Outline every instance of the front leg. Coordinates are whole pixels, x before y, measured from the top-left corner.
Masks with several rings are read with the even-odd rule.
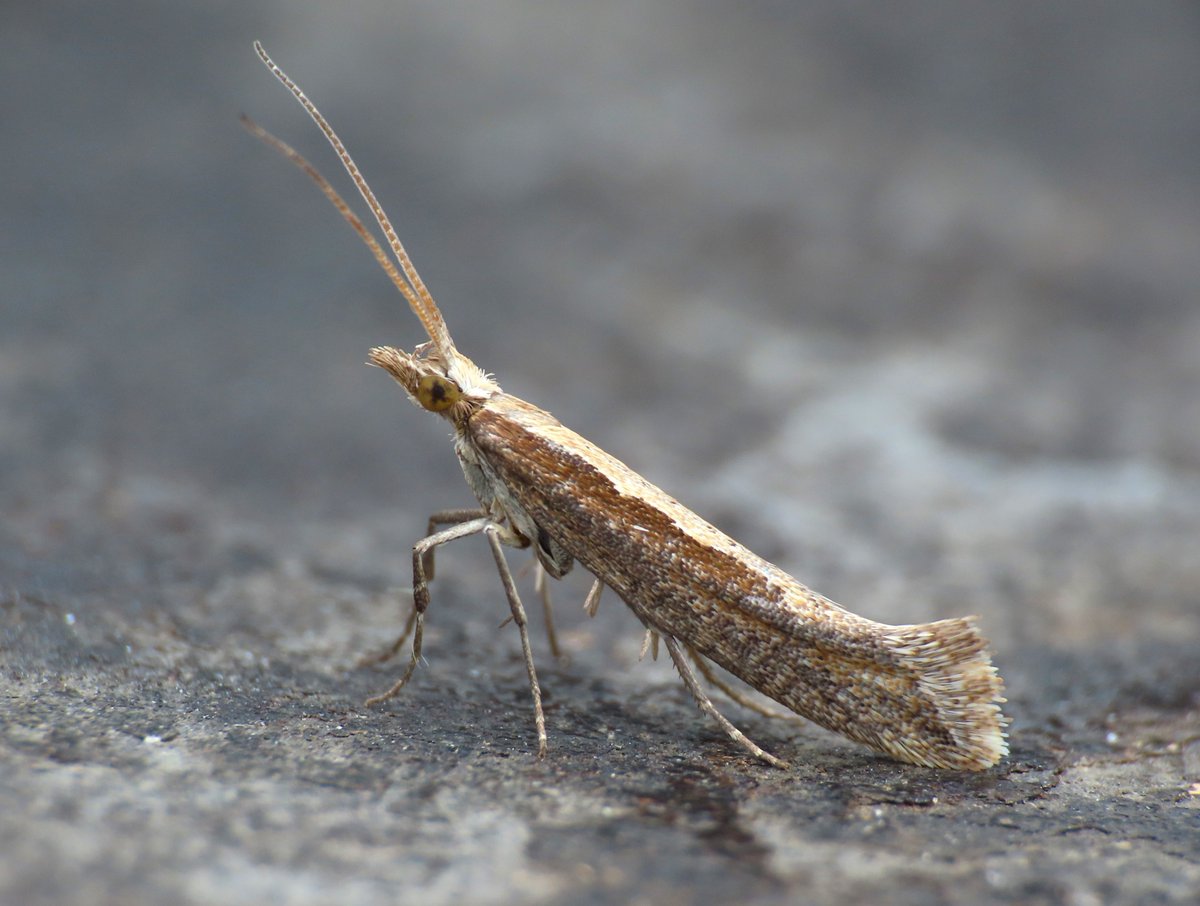
[[[413,634],[412,654],[403,675],[385,692],[367,699],[365,705],[372,706],[388,701],[399,693],[411,678],[420,659],[423,635],[424,615],[430,603],[428,583],[431,576],[426,570],[427,559],[437,547],[454,540],[483,532],[489,542],[512,614],[511,618],[517,625],[534,704],[535,722],[538,738],[538,758],[545,756],[547,748],[547,738],[540,688],[533,659],[525,612],[502,550],[502,544],[521,545],[522,539],[506,526],[493,521],[490,516],[479,516],[480,510],[458,510],[435,514],[430,520],[451,518],[454,512],[472,517],[441,531],[430,534],[413,546],[413,595],[414,607],[404,633],[392,647],[387,657],[399,651],[411,627]]]
[[[426,539],[433,538],[439,525],[456,525],[488,516],[487,511],[481,508],[457,508],[438,511],[430,516],[427,523]],[[402,632],[389,648],[379,653],[362,657],[358,662],[359,666],[372,666],[386,662],[397,655],[414,629],[417,612],[415,607],[409,614]],[[434,548],[430,547],[424,553],[421,566],[426,586],[434,577]],[[369,700],[369,704],[379,700],[387,700],[380,695]],[[414,587],[417,571],[414,565]]]
[[[388,652],[380,660],[385,660],[399,651],[411,627],[413,631],[412,654],[409,663],[400,679],[387,690],[366,700],[366,706],[373,706],[394,698],[410,679],[419,661],[423,636],[424,615],[429,604],[428,578],[425,568],[425,556],[439,545],[484,531],[494,524],[489,517],[480,517],[460,523],[442,531],[431,534],[417,542],[413,548],[413,592],[414,608],[404,632]]]
[[[432,536],[439,525],[453,525],[477,519],[489,515],[487,511],[481,508],[454,508],[434,512],[428,519],[426,536]],[[430,548],[425,555],[423,566],[426,579],[432,581],[435,575],[434,554],[434,549]]]

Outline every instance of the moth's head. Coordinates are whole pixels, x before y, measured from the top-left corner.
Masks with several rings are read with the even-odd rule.
[[[500,390],[499,386],[485,373],[469,359],[454,350],[448,362],[439,356],[432,343],[424,343],[409,353],[390,347],[376,347],[369,352],[368,363],[385,369],[403,387],[412,402],[423,409],[439,414],[456,423],[463,421],[472,411]]]

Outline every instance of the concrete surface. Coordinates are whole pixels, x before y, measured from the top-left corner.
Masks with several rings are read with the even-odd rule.
[[[1195,903],[1200,896],[1200,23],[1194,5],[916,3],[548,4],[393,3],[196,5],[7,3],[0,13],[3,176],[0,193],[0,903]],[[894,623],[978,613],[1009,686],[1012,756],[993,772],[970,777],[896,765],[811,728],[770,721],[728,704],[733,720],[796,766],[785,774],[746,760],[695,709],[665,663],[638,663],[639,627],[612,596],[586,620],[581,575],[555,589],[570,664],[555,664],[536,634],[552,750],[539,764],[518,648],[485,546],[463,541],[440,560],[425,659],[410,689],[382,710],[362,707],[396,672],[356,663],[394,638],[408,606],[408,551],[432,509],[470,503],[440,423],[411,408],[383,375],[360,365],[370,345],[418,343],[417,325],[352,236],[302,178],[237,128],[244,110],[335,171],[313,128],[250,52],[259,37],[334,120],[389,209],[465,352],[761,553],[858,612]]]

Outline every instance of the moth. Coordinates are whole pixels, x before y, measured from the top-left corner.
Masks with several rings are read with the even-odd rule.
[[[836,605],[721,532],[625,465],[536,406],[504,392],[493,378],[457,349],[439,309],[413,265],[383,209],[335,132],[311,101],[255,41],[255,50],[269,70],[289,89],[328,139],[381,229],[393,259],[331,185],[295,150],[243,117],[248,128],[306,172],[366,244],[423,325],[428,340],[409,352],[385,346],[371,349],[368,362],[389,372],[415,405],[446,420],[452,426],[455,452],[479,508],[436,513],[412,554],[414,606],[405,631],[389,654],[398,652],[411,631],[411,656],[398,682],[368,705],[391,699],[409,680],[419,662],[436,547],[481,533],[490,545],[520,637],[533,700],[539,757],[548,749],[545,723],[524,610],[502,548],[531,548],[541,572],[560,579],[577,562],[595,578],[584,605],[593,615],[603,587],[615,592],[648,630],[648,639],[661,640],[698,705],[747,751],[771,765],[787,765],[740,733],[715,707],[690,666],[737,701],[748,701],[712,674],[710,661],[802,717],[903,762],[938,768],[982,771],[1007,755],[1001,679],[972,617],[896,626],[871,621]]]

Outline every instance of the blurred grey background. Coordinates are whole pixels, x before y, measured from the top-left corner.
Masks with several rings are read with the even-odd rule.
[[[0,816],[0,902],[626,902],[812,898],[823,901],[1075,901],[1188,900],[1200,891],[1200,657],[1200,12],[1194,3],[472,3],[16,4],[0,8],[0,263]],[[349,230],[301,175],[237,126],[245,111],[346,184],[314,127],[250,51],[256,37],[324,110],[383,200],[464,353],[756,550],[855,611],[893,623],[978,613],[1010,688],[1014,757],[990,776],[962,779],[895,766],[823,734],[728,710],[752,735],[801,765],[791,777],[747,763],[694,710],[665,665],[636,664],[640,629],[611,598],[594,622],[577,614],[586,576],[557,591],[571,666],[544,665],[552,759],[535,765],[526,691],[487,552],[468,541],[443,556],[424,664],[405,698],[372,712],[360,703],[393,675],[354,662],[393,637],[407,605],[408,551],[432,509],[471,503],[441,422],[413,409],[385,376],[361,365],[372,344],[416,345],[420,327]]]

